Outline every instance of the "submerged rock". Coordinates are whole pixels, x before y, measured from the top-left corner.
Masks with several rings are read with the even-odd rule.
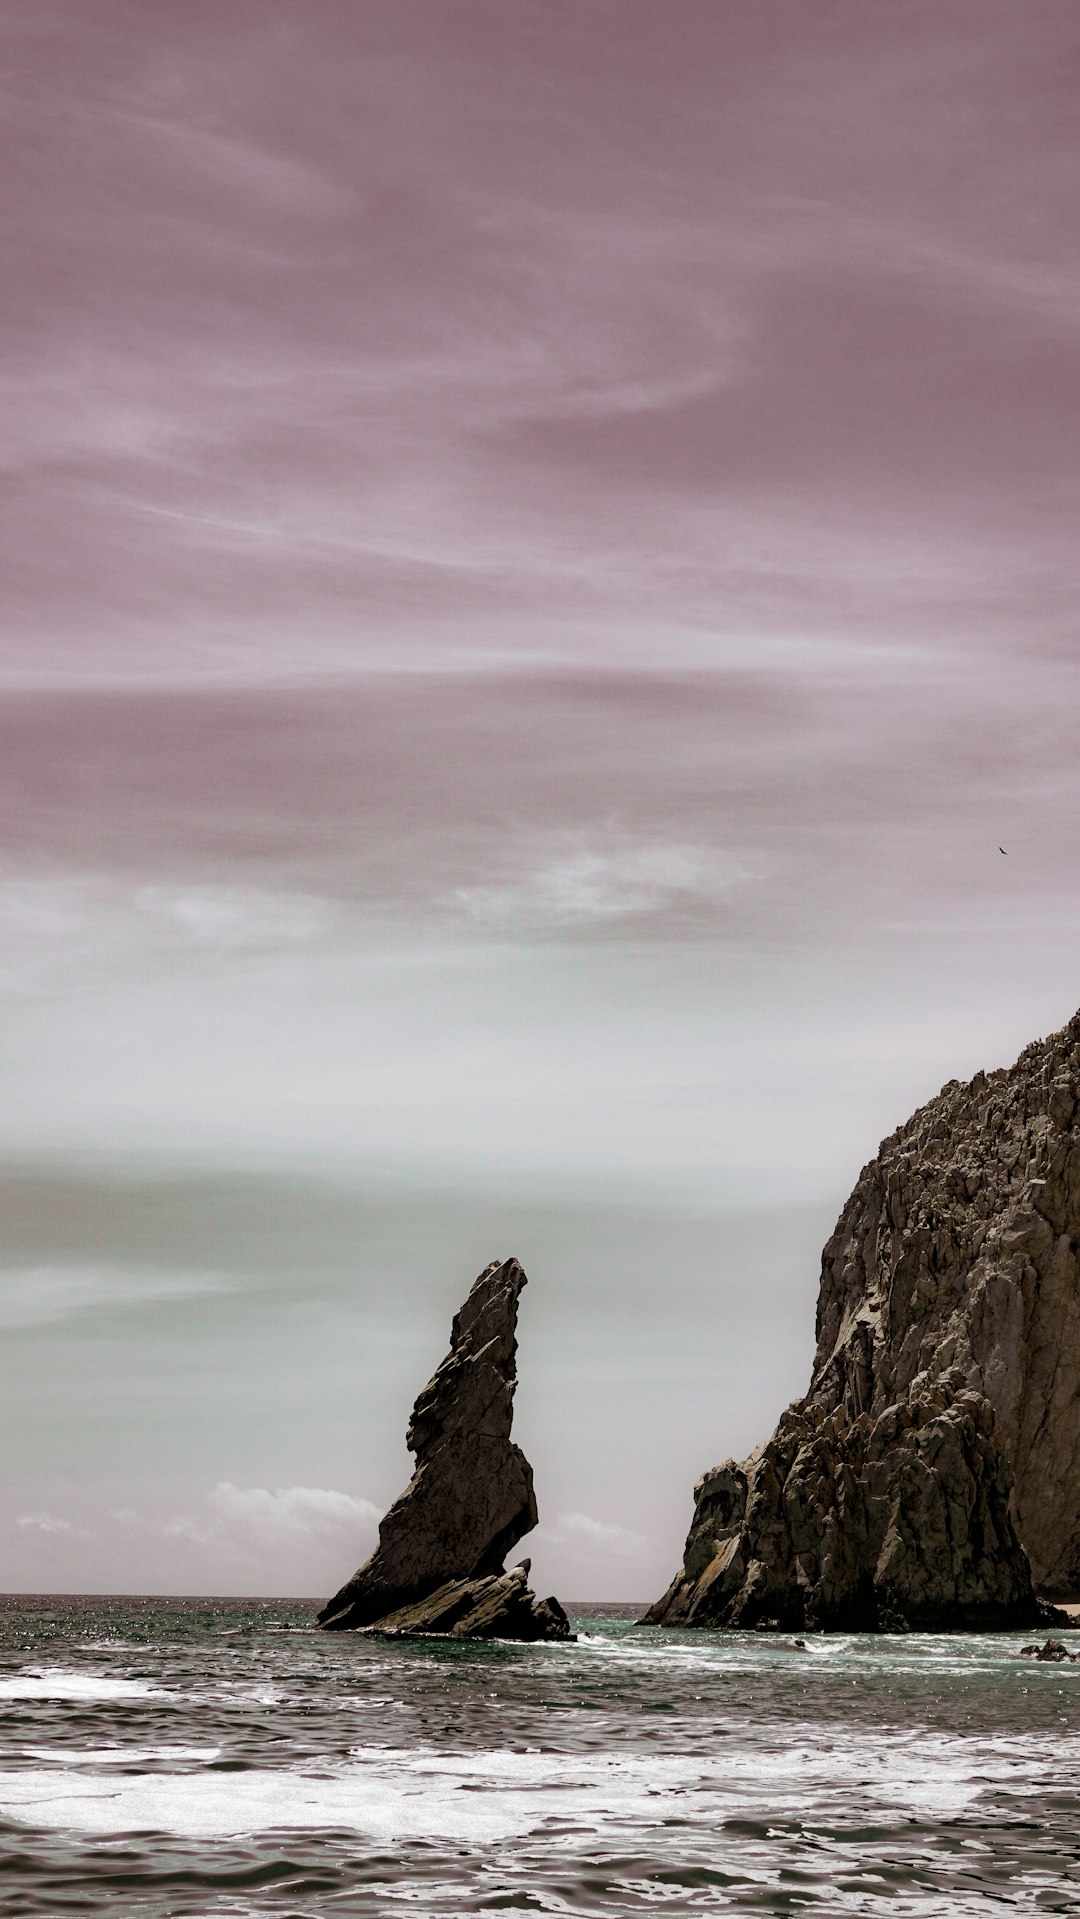
[[[458,1637],[569,1638],[567,1619],[556,1599],[537,1601],[527,1585],[528,1563],[504,1574],[505,1555],[538,1522],[531,1467],[510,1436],[516,1377],[516,1327],[518,1300],[527,1278],[518,1261],[495,1261],[479,1275],[453,1322],[450,1351],[416,1401],[406,1438],[417,1464],[410,1484],[382,1519],[377,1550],[319,1614],[319,1624],[332,1631],[370,1628],[397,1633],[442,1633]]]
[[[771,1440],[741,1463],[727,1462],[701,1478],[682,1571],[647,1616],[652,1623],[864,1630],[1014,1627],[1060,1618],[1042,1600],[1080,1589],[1080,1043],[1080,1014],[1061,1032],[1028,1047],[1013,1068],[950,1084],[886,1141],[862,1173],[823,1255],[813,1376],[807,1395],[784,1413]]]

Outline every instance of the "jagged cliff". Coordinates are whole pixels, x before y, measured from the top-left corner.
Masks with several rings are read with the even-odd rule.
[[[561,1638],[570,1634],[565,1616],[556,1599],[537,1601],[527,1586],[528,1564],[503,1573],[504,1556],[538,1522],[531,1467],[510,1437],[516,1381],[516,1330],[518,1301],[527,1277],[517,1260],[493,1261],[478,1277],[453,1323],[450,1350],[416,1401],[406,1438],[417,1464],[408,1487],[383,1517],[376,1550],[319,1614],[320,1625],[333,1631],[373,1627],[398,1633],[446,1633],[458,1637]]]
[[[863,1170],[823,1255],[813,1376],[807,1395],[784,1413],[771,1440],[739,1465],[730,1461],[701,1478],[682,1571],[647,1616],[653,1623],[878,1629],[1027,1625],[1041,1616],[1038,1599],[1080,1591],[1080,1013],[1062,1031],[1028,1047],[1012,1068],[953,1082],[889,1138]]]

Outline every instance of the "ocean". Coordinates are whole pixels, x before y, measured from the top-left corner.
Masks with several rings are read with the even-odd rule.
[[[124,1919],[441,1915],[510,1912],[596,1916],[681,1913],[959,1915],[1080,1913],[1080,1667],[1019,1659],[1017,1635],[866,1638],[687,1633],[638,1626],[633,1607],[573,1607],[576,1645],[409,1643],[311,1632],[315,1602],[194,1599],[15,1597],[0,1600],[0,1910],[5,1915],[122,1915]]]

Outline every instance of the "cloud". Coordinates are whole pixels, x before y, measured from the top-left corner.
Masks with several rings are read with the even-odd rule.
[[[9,1555],[17,1577],[34,1585],[36,1566],[46,1564],[63,1589],[113,1591],[119,1567],[127,1590],[206,1591],[238,1590],[308,1592],[330,1591],[374,1547],[381,1512],[371,1501],[333,1488],[297,1485],[270,1488],[219,1481],[186,1511],[149,1510],[128,1505],[105,1508],[92,1502],[86,1525],[43,1506],[10,1518]]]
[[[0,990],[35,993],[62,978],[78,980],[83,989],[91,978],[115,978],[117,967],[134,962],[154,966],[173,954],[191,964],[253,960],[314,945],[335,927],[335,906],[311,893],[244,883],[183,883],[127,884],[113,875],[53,874],[47,876],[11,875],[0,878]]]
[[[1023,640],[1045,609],[1047,582],[1075,598],[1070,509],[1075,270],[1068,248],[1073,130],[1061,76],[1073,55],[1066,10],[1042,9],[1038,32],[988,0],[975,47],[955,8],[838,8],[828,35],[797,5],[765,4],[745,19],[691,0],[673,37],[646,3],[623,33],[605,4],[586,9],[571,33],[529,8],[471,5],[474,32],[450,39],[436,8],[390,10],[376,28],[323,9],[264,33],[246,9],[189,9],[164,34],[156,10],[59,0],[12,23],[19,202],[11,246],[19,354],[9,375],[4,459],[13,473],[4,657],[14,674],[151,673],[355,669],[405,649],[658,657],[787,621],[879,644],[920,614],[926,554],[966,552],[975,581],[990,566],[1026,593],[1018,621],[994,593],[986,613]],[[849,603],[851,565],[893,533],[917,549],[913,574],[869,579],[859,605]]]
[[[83,1313],[120,1307],[147,1307],[177,1300],[205,1297],[237,1291],[237,1281],[220,1273],[140,1271],[104,1265],[87,1266],[38,1266],[0,1272],[0,1327],[15,1330],[60,1323]]]
[[[501,930],[571,929],[684,908],[715,904],[750,876],[751,866],[741,858],[707,846],[676,842],[595,844],[587,835],[566,835],[563,850],[541,860],[521,877],[456,889],[451,902],[481,926]]]
[[[239,195],[251,200],[250,213],[273,218],[297,214],[303,217],[350,211],[354,197],[346,182],[333,183],[313,167],[302,165],[265,146],[200,126],[142,111],[96,116],[104,132],[129,128],[141,153],[152,159],[156,147],[164,179],[173,183],[183,177],[195,189],[205,181],[213,190],[212,207],[218,212],[223,204],[233,207]]]
[[[270,1490],[258,1487],[241,1488],[230,1482],[220,1482],[207,1497],[214,1526],[265,1544],[360,1527],[366,1531],[377,1524],[381,1516],[380,1509],[370,1501],[333,1489],[295,1486]]]
[[[223,1480],[206,1493],[200,1512],[150,1518],[130,1508],[114,1509],[109,1517],[129,1531],[149,1533],[167,1541],[184,1542],[248,1564],[279,1551],[347,1540],[352,1547],[359,1533],[360,1541],[373,1540],[382,1511],[370,1501],[335,1489],[298,1486],[278,1488],[242,1487]]]
[[[44,1512],[34,1512],[18,1516],[16,1523],[21,1530],[50,1537],[69,1537],[86,1538],[90,1536],[86,1529],[63,1517]]]

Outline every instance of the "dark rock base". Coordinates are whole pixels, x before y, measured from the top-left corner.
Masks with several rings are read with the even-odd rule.
[[[461,1640],[494,1639],[528,1642],[574,1639],[565,1613],[555,1597],[539,1600],[529,1588],[524,1567],[516,1567],[509,1572],[488,1577],[448,1581],[420,1600],[358,1627],[347,1612],[325,1621],[323,1630],[355,1630],[394,1637],[439,1636]]]
[[[1009,1509],[1010,1478],[993,1409],[984,1398],[951,1380],[871,1419],[805,1402],[784,1415],[771,1442],[740,1466],[730,1462],[703,1477],[696,1489],[696,1510],[682,1571],[644,1621],[662,1625],[865,1632],[1017,1630],[1064,1620],[1037,1597]]]

